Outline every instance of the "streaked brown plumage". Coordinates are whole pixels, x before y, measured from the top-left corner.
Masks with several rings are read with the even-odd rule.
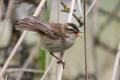
[[[50,52],[52,56],[56,57],[56,59],[57,59],[61,62],[63,63],[63,61],[62,61],[52,53],[57,52],[62,52],[71,47],[74,43],[77,36],[75,35],[79,33],[79,29],[78,26],[74,25],[76,24],[70,23],[64,23],[66,24],[58,23],[50,22],[46,22],[42,20],[37,17],[30,17],[32,18],[27,18],[21,19],[18,23],[18,25],[14,26],[17,28],[15,29],[22,30],[27,30],[37,32],[39,35],[40,33],[41,39],[41,43],[45,49],[46,49]]]

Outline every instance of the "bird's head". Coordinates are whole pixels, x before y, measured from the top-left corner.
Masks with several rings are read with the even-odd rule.
[[[67,23],[66,29],[66,33],[76,35],[74,36],[78,37],[80,32],[79,28],[76,24],[72,23]]]

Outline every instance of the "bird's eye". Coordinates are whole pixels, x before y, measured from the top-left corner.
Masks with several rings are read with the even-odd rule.
[[[75,31],[73,29],[69,29],[71,31]]]
[[[71,28],[67,28],[68,31],[74,32],[75,31]]]
[[[68,25],[67,30],[74,32],[74,30],[70,25],[69,27]]]

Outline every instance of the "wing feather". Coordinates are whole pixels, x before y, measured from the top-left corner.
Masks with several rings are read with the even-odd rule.
[[[37,32],[41,34],[44,34],[52,38],[58,38],[62,35],[58,34],[57,33],[54,29],[53,31],[53,28],[49,23],[42,20],[37,17],[33,17],[31,18],[26,18],[22,19],[17,23],[19,24],[15,26],[16,29],[21,30],[27,30]]]

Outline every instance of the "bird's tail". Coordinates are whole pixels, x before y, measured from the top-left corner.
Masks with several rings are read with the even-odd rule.
[[[25,30],[37,32],[40,32],[40,28],[42,28],[43,24],[46,23],[48,23],[44,21],[39,19],[38,17],[30,17],[32,18],[26,17],[28,18],[21,19],[17,24],[15,27],[15,29],[20,30]],[[45,28],[45,27],[44,26],[44,28]]]

